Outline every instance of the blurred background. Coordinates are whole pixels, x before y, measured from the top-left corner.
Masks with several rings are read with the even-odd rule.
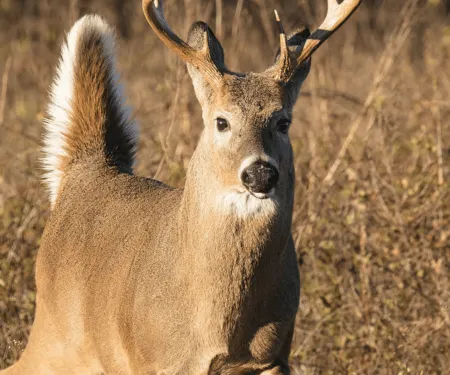
[[[450,374],[450,62],[450,0],[365,0],[353,18],[314,55],[312,69],[296,107],[292,135],[297,175],[293,233],[297,248],[302,281],[301,305],[292,351],[292,374]],[[40,179],[39,152],[47,95],[65,33],[82,14],[96,12],[117,28],[119,66],[128,97],[142,128],[136,173],[182,187],[186,169],[202,127],[201,116],[185,66],[157,40],[142,16],[140,1],[102,0],[0,0],[0,369],[14,363],[25,346],[33,318],[35,301],[34,262],[50,207]],[[279,43],[272,9],[278,9],[289,31],[302,22],[315,29],[326,14],[326,0],[166,0],[166,15],[173,29],[184,37],[193,21],[200,19],[208,22],[224,45],[229,69],[240,71],[262,71],[272,63]]]

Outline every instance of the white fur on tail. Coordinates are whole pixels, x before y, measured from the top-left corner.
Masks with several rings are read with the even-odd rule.
[[[125,104],[122,87],[118,81],[119,77],[115,67],[114,47],[115,43],[114,32],[100,16],[88,15],[78,20],[67,35],[67,41],[63,44],[61,57],[58,65],[56,77],[51,88],[50,97],[50,102],[47,112],[47,117],[44,123],[45,129],[43,165],[45,171],[44,178],[49,191],[51,204],[54,205],[64,173],[61,167],[61,160],[68,156],[65,148],[67,135],[71,121],[72,103],[74,95],[74,74],[77,58],[83,58],[83,56],[77,56],[78,44],[86,37],[93,33],[101,36],[102,49],[109,66],[110,79],[113,84],[113,94],[116,102],[121,109],[121,115],[125,119],[130,119],[124,122],[125,132],[136,145],[138,135],[136,124],[131,119],[129,109]]]

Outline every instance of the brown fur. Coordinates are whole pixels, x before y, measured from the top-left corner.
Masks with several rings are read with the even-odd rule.
[[[189,69],[203,112],[205,127],[190,164],[184,190],[174,189],[156,181],[129,175],[133,153],[131,143],[120,124],[121,119],[111,97],[112,90],[108,64],[102,50],[99,35],[93,32],[84,36],[76,55],[74,99],[71,125],[67,133],[67,155],[64,182],[43,236],[36,267],[37,299],[36,317],[27,347],[20,361],[2,374],[177,374],[182,375],[257,374],[274,375],[289,374],[288,360],[295,318],[299,303],[299,276],[291,230],[294,183],[293,155],[288,136],[277,132],[277,122],[282,118],[290,119],[298,91],[309,70],[309,64],[302,66],[287,85],[276,81],[271,73],[227,74],[219,89],[211,87],[193,67]],[[232,192],[241,188],[238,171],[244,160],[254,155],[277,162],[280,178],[274,197],[267,201]],[[211,32],[211,46],[216,64],[225,66],[222,48]],[[215,126],[215,118],[226,115],[232,130],[220,135]],[[189,40],[194,46],[201,41],[198,24],[191,31]],[[249,199],[255,207],[248,207]]]

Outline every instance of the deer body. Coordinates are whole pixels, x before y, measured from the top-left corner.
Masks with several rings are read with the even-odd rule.
[[[82,167],[67,180],[67,191],[61,191],[61,199],[47,225],[37,264],[38,309],[42,307],[63,318],[59,340],[82,334],[82,346],[99,347],[100,369],[107,374],[152,374],[155,370],[178,374],[205,374],[214,357],[238,354],[243,358],[236,358],[237,365],[264,368],[274,362],[290,337],[298,304],[299,289],[298,270],[290,233],[268,239],[264,223],[235,221],[226,224],[227,216],[205,215],[204,219],[196,215],[198,202],[190,200],[183,206],[184,191],[170,189],[154,182],[105,170],[100,164],[97,171],[89,173]],[[236,230],[248,235],[248,242],[238,243],[229,232],[230,224]],[[79,195],[89,196],[89,204],[80,204]],[[207,231],[186,231],[193,226],[202,228],[209,227]],[[73,238],[79,238],[78,246],[73,246]],[[191,244],[197,245],[193,255]],[[274,313],[273,305],[281,306]],[[288,360],[286,348],[283,360]],[[242,326],[242,321],[253,322]],[[113,224],[105,228],[104,222]]]
[[[28,344],[19,362],[4,371],[1,375],[54,374],[237,375],[289,375],[288,360],[299,298],[299,276],[291,230],[294,184],[293,156],[288,134],[292,110],[300,88],[309,71],[311,53],[323,40],[309,39],[303,28],[287,39],[281,26],[281,51],[274,66],[263,73],[236,74],[226,70],[223,50],[211,30],[200,22],[193,25],[186,45],[167,27],[162,10],[162,1],[144,0],[144,13],[160,39],[187,61],[197,97],[202,105],[205,127],[189,166],[184,189],[175,189],[154,180],[133,176],[132,168],[137,140],[135,125],[127,110],[115,68],[112,31],[98,16],[87,16],[77,22],[68,35],[53,88],[46,126],[45,155],[46,177],[53,209],[42,238],[36,266],[37,303],[36,314]],[[347,0],[339,5],[330,0],[332,18],[326,20],[332,33],[358,4],[360,0]]]

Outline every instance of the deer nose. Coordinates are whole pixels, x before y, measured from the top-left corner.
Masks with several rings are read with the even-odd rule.
[[[241,174],[241,180],[243,184],[250,192],[255,193],[261,193],[265,194],[270,192],[276,185],[279,179],[279,174],[278,169],[271,164],[267,162],[263,161],[257,161],[244,169]]]

